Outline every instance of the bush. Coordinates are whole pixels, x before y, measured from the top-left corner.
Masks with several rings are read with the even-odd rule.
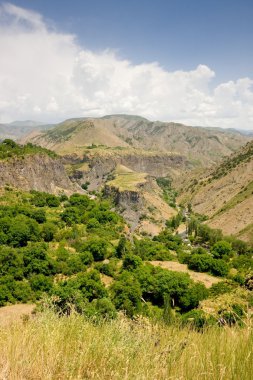
[[[55,235],[57,231],[57,228],[54,223],[48,222],[44,224],[42,228],[41,235],[43,238],[45,242],[49,242],[53,240]]]
[[[126,254],[123,260],[123,269],[125,269],[129,271],[137,269],[138,267],[142,265],[142,259],[136,255],[132,254]]]
[[[84,314],[90,318],[111,320],[112,319],[116,318],[117,314],[116,308],[112,302],[109,298],[103,298],[94,300],[90,303],[86,304],[85,308],[84,309]]]
[[[207,254],[193,254],[188,260],[188,268],[198,272],[208,272],[210,269],[211,268],[213,259],[212,259],[211,255]]]
[[[44,206],[53,207],[58,207],[60,204],[60,199],[56,196],[52,194],[44,193],[46,192],[31,191],[32,195],[33,193],[33,198],[31,199],[31,203],[37,207],[46,207]]]
[[[188,311],[197,307],[198,307],[200,301],[207,298],[209,294],[208,290],[206,288],[203,284],[199,283],[193,283],[195,284],[191,284],[188,288],[179,298],[178,304],[181,309],[183,312]]]
[[[48,292],[52,289],[53,285],[53,281],[52,278],[49,277],[42,274],[34,274],[29,278],[29,282],[31,287],[33,291],[40,295],[40,293],[44,292]]]
[[[61,215],[61,219],[69,226],[71,226],[75,224],[79,224],[83,222],[84,222],[84,214],[82,210],[77,207],[67,207],[63,212]]]
[[[163,243],[157,241],[153,241],[147,238],[145,239],[138,240],[136,239],[134,243],[135,244],[134,251],[135,254],[141,257],[142,260],[170,260],[172,257],[169,250],[165,247]]]
[[[94,260],[94,258],[91,252],[89,251],[84,251],[80,253],[80,258],[83,264],[86,265],[90,265]]]
[[[253,270],[253,258],[247,255],[241,255],[232,259],[232,260],[230,263],[231,266],[243,272],[246,272],[250,270]]]
[[[215,297],[226,293],[230,293],[234,288],[234,286],[230,283],[226,281],[223,281],[213,284],[209,290],[211,296],[215,296]]]
[[[77,274],[77,276],[71,278],[67,281],[63,281],[54,286],[52,293],[55,297],[55,305],[57,310],[65,314],[69,314],[73,308],[79,313],[83,313],[86,307],[87,303],[92,301],[96,299],[106,298],[108,295],[106,290],[104,286],[102,285],[98,271],[89,271],[91,272]]]
[[[184,314],[183,314],[181,318],[183,325],[187,325],[188,324],[197,329],[198,330],[199,330],[203,329],[207,322],[207,320],[205,314],[202,310],[192,310],[188,312]]]
[[[92,255],[95,261],[100,261],[104,260],[107,252],[107,248],[108,244],[106,240],[97,238],[92,238],[88,240],[79,247],[80,252],[85,252],[89,251]]]
[[[86,209],[87,209],[91,202],[88,196],[84,195],[82,195],[75,193],[76,194],[72,194],[69,199],[69,204],[72,206],[80,207]]]
[[[229,270],[229,266],[228,265],[225,261],[221,259],[216,259],[218,260],[213,259],[210,267],[210,271],[213,275],[217,276],[224,277],[228,274]]]
[[[232,247],[230,243],[224,240],[223,240],[216,242],[212,248],[212,254],[214,258],[221,259],[225,257],[229,257],[232,251]]]
[[[141,296],[142,294],[139,282],[135,279],[136,278],[125,271],[118,280],[111,285],[112,299],[114,304],[118,310],[122,310],[126,312],[127,316],[131,317],[135,314],[141,311]]]
[[[209,272],[214,275],[223,277],[227,275],[229,270],[229,266],[228,265],[224,260],[220,259],[214,259],[211,255],[207,254],[195,254],[191,256],[190,256],[188,260],[188,268],[194,270],[198,272]]]

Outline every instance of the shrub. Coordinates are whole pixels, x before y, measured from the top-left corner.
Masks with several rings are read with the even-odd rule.
[[[142,259],[136,255],[129,253],[130,254],[126,254],[123,260],[123,269],[129,270],[130,271],[135,269],[142,265]]]
[[[53,240],[56,232],[57,230],[57,228],[54,223],[48,222],[44,224],[42,228],[41,235],[43,238],[45,242],[49,242]]]
[[[222,240],[217,242],[216,242],[212,248],[212,254],[214,258],[221,259],[226,256],[228,256],[230,255],[232,251],[232,247],[230,243],[224,240]]]
[[[139,282],[137,280],[133,275],[128,272],[124,271],[121,275],[116,282],[113,283],[110,289],[112,294],[112,300],[116,308],[116,309],[126,311],[127,316],[131,317],[135,314],[141,311],[141,298],[142,294]]]
[[[82,253],[83,252],[89,251],[92,255],[95,261],[100,261],[104,260],[107,252],[107,248],[108,244],[106,240],[97,238],[92,238],[83,243],[79,249]]]
[[[210,271],[212,274],[217,276],[224,277],[228,274],[229,270],[229,266],[228,265],[225,261],[221,259],[216,259],[218,260],[213,259],[210,267]]]
[[[188,268],[198,272],[207,272],[209,271],[212,264],[213,259],[212,259],[211,255],[207,254],[193,254],[188,260]]]

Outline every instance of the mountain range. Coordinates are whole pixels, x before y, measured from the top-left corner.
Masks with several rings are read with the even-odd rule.
[[[69,119],[55,126],[49,130],[41,131],[37,131],[25,137],[22,142],[29,141],[42,146],[53,150],[62,155],[71,154],[75,153],[82,156],[84,147],[97,145],[101,147],[135,149],[149,151],[156,151],[162,153],[174,152],[184,156],[194,165],[199,166],[209,166],[217,162],[226,156],[234,152],[241,146],[251,139],[249,136],[245,136],[235,131],[185,126],[185,125],[172,122],[168,123],[157,121],[153,122],[139,116],[121,115],[111,115],[100,118],[89,118]]]
[[[233,130],[210,128],[192,127],[177,123],[153,122],[141,117],[132,115],[110,115],[100,118],[82,118],[70,119],[56,125],[44,125],[30,121],[10,123],[8,127],[16,138],[23,144],[29,142],[53,150],[59,155],[71,180],[89,191],[104,189],[106,196],[111,196],[121,213],[135,230],[157,233],[167,219],[176,214],[173,191],[158,186],[160,177],[172,182],[179,194],[178,202],[184,204],[191,203],[194,211],[207,217],[207,223],[212,227],[220,229],[226,234],[233,234],[245,240],[251,240],[253,229],[253,180],[252,176],[253,164],[253,143],[250,135]]]

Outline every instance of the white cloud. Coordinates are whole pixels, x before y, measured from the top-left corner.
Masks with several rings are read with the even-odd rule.
[[[253,95],[252,86],[253,82],[250,77],[222,83],[212,90],[211,82],[215,74],[207,65],[200,65],[192,71],[182,71],[168,72],[156,62],[134,65],[129,61],[120,59],[112,50],[106,50],[99,53],[83,49],[75,40],[75,36],[59,32],[49,27],[40,14],[7,3],[0,7],[0,123],[17,119],[33,119],[45,121],[54,121],[76,116],[98,116],[114,113],[138,114],[153,119],[182,122],[193,125],[232,127],[253,129]]]

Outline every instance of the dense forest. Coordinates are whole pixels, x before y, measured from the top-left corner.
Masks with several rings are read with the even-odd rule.
[[[91,318],[115,318],[120,311],[131,318],[140,315],[170,323],[177,320],[183,323],[194,323],[199,328],[206,324],[215,324],[222,320],[229,324],[241,323],[253,301],[250,291],[252,287],[252,248],[242,241],[222,236],[220,231],[212,230],[203,223],[200,216],[191,215],[187,222],[190,244],[175,233],[178,224],[186,222],[182,213],[167,222],[167,227],[158,235],[153,238],[145,236],[131,236],[128,227],[122,218],[112,209],[113,205],[99,195],[93,200],[87,195],[74,194],[69,197],[63,194],[59,196],[33,191],[27,193],[7,187],[0,192],[0,306],[21,302],[38,302],[40,308],[50,305],[60,314],[68,314],[73,310]],[[188,274],[167,270],[150,264],[154,260],[178,261],[187,264],[189,269],[199,272],[207,272],[223,279],[208,289],[200,282],[194,282]],[[199,306],[202,300],[210,300],[227,294],[234,295],[233,302],[217,310],[216,314],[209,315]]]

